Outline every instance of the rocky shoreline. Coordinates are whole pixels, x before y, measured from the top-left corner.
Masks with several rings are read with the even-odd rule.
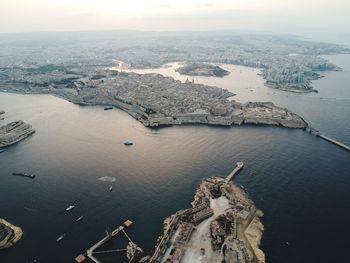
[[[279,126],[291,128],[305,129],[309,126],[301,117],[284,108],[279,107],[270,102],[251,102],[243,104],[227,98],[234,95],[226,89],[188,82],[184,83],[158,74],[140,74],[129,72],[107,71],[104,76],[87,78],[77,81],[71,86],[56,87],[52,85],[46,88],[40,87],[12,88],[6,90],[11,92],[39,94],[50,94],[58,96],[78,105],[91,105],[114,106],[123,110],[147,127],[157,127],[169,125],[194,124],[219,125],[224,126],[252,124],[258,124]]]
[[[211,177],[204,179],[196,191],[192,204],[192,208],[178,211],[164,221],[164,231],[163,235],[159,237],[153,256],[143,258],[142,262],[158,263],[159,262],[184,262],[182,263],[205,262],[218,263],[225,262],[232,262],[236,259],[243,263],[265,263],[265,256],[263,252],[259,247],[264,228],[259,218],[264,214],[260,210],[256,208],[243,189],[232,182],[228,181],[221,177]]]
[[[19,142],[19,141],[23,140],[33,134],[35,131],[32,127],[32,126],[20,120],[18,121],[12,122],[7,124],[0,127],[0,149],[7,147]]]
[[[284,108],[279,107],[270,102],[255,102],[241,103],[227,99],[234,96],[230,91],[216,87],[188,82],[183,82],[158,74],[139,74],[132,72],[106,71],[98,75],[80,79],[76,81],[71,85],[56,85],[52,84],[46,87],[38,86],[25,86],[20,88],[15,86],[9,86],[4,89],[0,87],[2,91],[30,94],[50,94],[58,96],[79,105],[90,105],[113,106],[123,110],[147,127],[157,127],[169,125],[196,124],[216,125],[225,126],[251,124],[280,126],[290,128],[306,129],[308,125],[301,117]]]
[[[16,243],[20,240],[23,234],[21,228],[14,225],[5,220],[0,218],[0,249],[4,249],[10,247]]]

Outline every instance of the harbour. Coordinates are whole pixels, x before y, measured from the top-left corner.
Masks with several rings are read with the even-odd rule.
[[[203,178],[216,174],[227,175],[232,169],[232,160],[244,160],[246,166],[235,179],[245,188],[258,207],[265,211],[263,221],[266,228],[262,244],[269,262],[297,262],[302,254],[306,262],[332,262],[333,258],[326,253],[330,248],[339,251],[339,258],[345,257],[347,230],[343,228],[349,220],[347,203],[343,200],[349,198],[348,153],[304,132],[268,127],[240,127],[228,128],[188,126],[148,130],[120,110],[104,112],[102,107],[80,107],[60,99],[45,95],[21,95],[0,93],[1,108],[12,114],[6,116],[6,121],[25,120],[38,130],[36,135],[6,150],[0,156],[1,178],[0,190],[2,213],[10,221],[24,229],[24,237],[13,249],[3,252],[0,259],[6,262],[30,262],[34,257],[40,262],[50,262],[53,256],[60,262],[71,262],[80,252],[84,251],[101,238],[101,234],[106,225],[114,226],[118,222],[124,222],[126,216],[138,223],[128,230],[136,243],[147,251],[151,251],[161,230],[160,225],[167,216],[189,205],[193,197],[193,192]],[[307,115],[307,119],[328,136],[337,138],[346,144],[350,143],[347,101],[341,101],[335,105],[332,100],[321,100],[308,95],[301,100],[298,95],[289,95],[288,99],[275,94],[273,98],[280,99],[279,106],[290,100],[298,113]],[[28,181],[9,176],[14,171],[34,171],[41,178],[28,188]],[[102,175],[116,178],[112,193],[108,191],[109,184],[98,180]],[[126,147],[121,143],[127,138],[137,138],[133,147]],[[64,210],[70,203],[79,204],[68,215]],[[55,240],[63,233],[67,233],[61,243]],[[81,215],[85,217],[79,224],[74,221]],[[43,243],[47,244],[45,251],[38,249]],[[325,226],[330,224],[335,227],[329,232]],[[108,257],[115,261],[114,253],[107,253]],[[313,232],[315,228],[325,230],[320,233]],[[338,123],[342,124],[343,130],[336,129]],[[48,226],[43,228],[44,222],[53,222]],[[324,89],[319,88],[321,97],[328,85]],[[341,208],[333,204],[345,204]],[[326,240],[338,240],[334,244]],[[319,111],[325,109],[321,117]],[[328,77],[318,80],[327,81]],[[142,223],[147,222],[147,229]],[[341,231],[345,236],[338,236]],[[30,211],[23,208],[30,207]]]

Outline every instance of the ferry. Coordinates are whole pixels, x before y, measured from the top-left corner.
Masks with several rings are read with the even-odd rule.
[[[13,174],[12,172],[12,175],[26,177],[33,179],[35,178],[35,175],[33,174],[22,173],[18,173],[14,172]]]
[[[72,210],[75,206],[74,205],[70,205],[70,206],[66,208],[66,211],[68,211]]]

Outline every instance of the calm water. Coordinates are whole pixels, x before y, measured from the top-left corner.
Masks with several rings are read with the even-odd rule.
[[[129,232],[134,241],[147,250],[151,250],[161,230],[161,223],[165,217],[181,208],[188,207],[196,187],[203,178],[213,175],[226,175],[231,171],[236,161],[243,160],[246,166],[236,180],[247,188],[254,201],[265,213],[263,220],[265,230],[262,245],[269,263],[302,262],[312,263],[347,262],[350,231],[348,224],[350,220],[350,157],[349,153],[302,131],[271,127],[259,127],[251,126],[226,128],[199,126],[172,127],[152,130],[146,128],[125,113],[118,110],[104,111],[102,107],[81,107],[52,96],[40,95],[21,95],[0,93],[0,108],[7,111],[3,124],[13,120],[22,119],[32,124],[38,130],[35,135],[0,154],[0,216],[22,227],[24,235],[21,241],[12,248],[0,252],[0,263],[26,262],[35,258],[40,262],[73,262],[75,257],[102,237],[106,226],[113,228],[128,217],[136,223]],[[237,94],[237,99],[243,101],[250,96],[251,100],[268,100],[288,107],[305,117],[307,121],[327,134],[350,144],[350,73],[350,56],[335,56],[331,59],[344,68],[343,72],[326,73],[326,77],[315,82],[315,87],[321,91],[317,94],[300,95],[274,91],[260,85],[261,80],[252,69],[250,84],[239,87],[233,81],[230,89]],[[24,171],[38,174],[35,180],[11,176],[13,171]],[[115,177],[116,181],[112,183],[97,180],[103,176]],[[121,142],[126,139],[134,140],[135,146],[125,147]],[[118,256],[110,255],[102,262],[115,262]],[[69,213],[65,213],[65,208],[73,203],[77,206]],[[56,243],[56,238],[65,233],[64,242]],[[85,217],[81,223],[75,223],[75,219],[81,215]],[[122,245],[116,241],[112,248],[117,248]],[[107,191],[111,183],[114,188],[112,192]]]

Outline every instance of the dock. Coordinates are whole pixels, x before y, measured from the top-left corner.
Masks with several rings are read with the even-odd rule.
[[[237,161],[236,166],[232,172],[227,176],[225,180],[227,181],[225,182],[227,182],[231,181],[233,177],[237,175],[241,170],[243,168],[244,164],[241,160],[240,162],[238,162]]]
[[[106,231],[106,235],[103,238],[88,249],[87,249],[85,253],[80,255],[75,258],[75,261],[79,263],[83,262],[88,258],[92,260],[93,262],[97,263],[101,263],[98,259],[94,257],[94,254],[108,253],[115,252],[124,251],[127,249],[118,249],[106,251],[96,251],[96,250],[115,236],[120,233],[121,233],[125,234],[131,243],[134,244],[133,243],[130,238],[126,233],[124,229],[131,227],[133,223],[131,220],[126,220],[123,224],[118,227],[111,232]]]

